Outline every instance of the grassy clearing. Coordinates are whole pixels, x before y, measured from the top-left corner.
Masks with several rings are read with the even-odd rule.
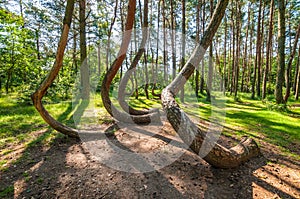
[[[269,98],[267,102],[263,102],[259,100],[250,100],[250,95],[242,93],[239,97],[239,102],[237,102],[231,97],[222,98],[217,105],[214,113],[218,113],[225,109],[226,117],[222,124],[224,127],[223,134],[230,136],[239,137],[247,135],[259,139],[263,139],[268,142],[276,145],[282,147],[283,151],[290,153],[300,159],[299,154],[294,154],[287,149],[294,145],[299,147],[300,143],[300,107],[294,107],[293,104],[300,104],[300,102],[291,101],[288,105],[288,111],[280,111],[268,108],[273,97]],[[21,104],[18,103],[16,95],[2,96],[0,99],[0,155],[7,155],[14,151],[8,146],[22,143],[29,147],[39,143],[50,143],[53,138],[59,134],[52,131],[42,119],[33,106]],[[193,96],[186,93],[185,103],[181,104],[184,110],[190,115],[208,121],[212,113],[212,105],[205,101],[205,97],[197,99]],[[74,112],[79,108],[73,110],[71,100],[58,103],[45,105],[48,111],[58,120],[70,126],[74,126],[73,117]],[[138,109],[147,108],[161,108],[160,100],[148,100],[144,97],[140,95],[139,99],[130,98],[129,104]],[[99,119],[100,123],[111,123],[112,119],[105,110],[101,101],[101,97],[97,94],[91,105],[99,109]],[[43,130],[42,135],[34,136],[35,132]],[[0,165],[6,165],[2,161]],[[114,104],[118,103],[113,99]]]
[[[268,142],[278,146],[282,149],[282,152],[295,157],[300,160],[300,155],[288,149],[294,146],[300,147],[300,106],[294,106],[294,104],[300,104],[300,101],[295,101],[291,98],[287,106],[275,105],[273,96],[269,96],[268,100],[261,101],[260,99],[250,100],[250,94],[239,94],[237,101],[232,96],[220,97],[217,96],[213,102],[213,106],[205,100],[205,95],[197,99],[191,91],[190,93],[188,89],[185,94],[185,103],[180,103],[179,97],[177,100],[185,112],[189,114],[190,116],[204,120],[209,121],[213,113],[216,118],[221,118],[223,113],[227,115],[222,122],[224,128],[222,133],[228,136],[239,137],[248,136]],[[129,103],[132,106],[138,109],[146,108],[161,107],[159,100],[149,100],[144,97],[146,96],[140,96],[138,100],[133,97],[130,98]],[[116,100],[112,101],[117,104]]]
[[[52,136],[51,131],[43,120],[33,106],[29,105],[23,104],[18,103],[16,95],[11,95],[9,96],[2,96],[0,99],[0,147],[1,155],[6,155],[13,151],[13,150],[5,148],[11,145],[16,145],[20,144],[33,145],[44,140],[50,140]],[[57,104],[51,104],[45,105],[46,109],[57,119],[64,122],[71,124],[72,122],[72,112],[72,102],[62,102]],[[35,139],[35,133],[43,129],[47,130],[42,136]]]

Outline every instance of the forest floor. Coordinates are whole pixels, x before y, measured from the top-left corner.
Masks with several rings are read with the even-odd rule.
[[[135,127],[131,126],[117,126],[109,122],[99,125],[105,131],[105,140],[91,138],[87,139],[83,136],[81,141],[66,137],[54,131],[38,120],[32,123],[30,129],[19,131],[28,135],[12,142],[10,138],[1,139],[0,146],[0,198],[227,198],[300,198],[300,142],[289,140],[292,135],[286,135],[286,140],[291,141],[286,145],[282,138],[275,137],[271,140],[264,132],[260,133],[256,128],[266,125],[262,118],[258,118],[260,122],[251,130],[256,131],[255,136],[250,129],[244,129],[248,134],[252,133],[254,138],[258,143],[261,149],[262,155],[253,159],[234,169],[223,169],[213,168],[198,156],[180,145],[180,140],[170,126],[165,120],[162,125],[152,125]],[[129,168],[125,169],[116,169],[113,165],[98,160],[88,143],[92,143],[110,159],[116,160],[115,154],[99,145],[109,141],[114,145],[126,151],[141,154],[161,149],[168,154],[176,156],[174,160],[158,169],[143,173],[138,173],[139,168],[132,162],[128,161]],[[236,126],[236,129],[227,126],[224,133],[217,142],[228,147],[233,146],[243,133],[242,126]],[[67,106],[62,106],[66,109],[63,115],[58,113],[57,117],[64,116],[61,120],[66,122],[72,113]],[[297,117],[299,122],[298,107],[293,114],[287,117]],[[0,124],[2,130],[13,124],[5,123]],[[204,120],[200,125],[208,127],[210,123]],[[7,114],[1,106],[2,119]],[[241,133],[229,135],[230,131],[238,131]],[[252,121],[247,123],[253,125],[251,115],[246,115]],[[13,117],[11,122],[15,122],[19,117]],[[60,104],[57,109],[52,107],[52,112],[58,111]],[[5,109],[12,111],[12,106]],[[234,107],[241,106],[240,102]],[[229,116],[233,113],[228,110]],[[296,134],[300,132],[295,128]],[[164,148],[167,144],[170,148]],[[228,122],[234,126],[233,122]]]

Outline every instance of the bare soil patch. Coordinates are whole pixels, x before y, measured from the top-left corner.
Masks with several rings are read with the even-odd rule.
[[[56,139],[50,146],[36,145],[21,151],[18,146],[15,146],[17,162],[10,165],[8,169],[0,172],[0,191],[2,192],[10,186],[14,191],[2,197],[7,198],[225,198],[237,198],[241,199],[258,198],[300,198],[300,163],[282,155],[276,146],[262,142],[262,156],[255,158],[235,169],[228,170],[213,168],[202,159],[193,153],[187,150],[175,161],[169,165],[157,170],[145,173],[130,173],[114,169],[96,160],[86,148],[85,144],[65,137]],[[169,124],[165,123],[156,133],[154,127],[144,127],[152,133],[146,134],[137,130],[134,134],[128,130],[116,128],[106,135],[112,143],[118,144],[131,151],[143,153],[156,150],[176,138]],[[237,141],[230,138],[222,136],[219,142],[226,146],[230,146]],[[0,160],[14,157],[3,155]],[[106,129],[113,128],[108,125]]]

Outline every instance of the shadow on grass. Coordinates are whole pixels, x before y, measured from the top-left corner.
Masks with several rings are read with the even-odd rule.
[[[64,168],[57,168],[53,170],[53,166],[57,165],[61,166],[65,164],[65,156],[70,146],[78,143],[78,139],[69,138],[60,133],[54,132],[52,128],[48,126],[48,130],[43,133],[34,140],[24,146],[26,148],[21,152],[21,156],[17,159],[7,168],[0,172],[1,183],[0,186],[0,198],[17,198],[21,196],[16,196],[13,194],[17,193],[23,196],[31,197],[52,198],[56,196],[53,190],[47,188],[47,184],[54,184],[58,182],[58,179],[61,173],[64,172]],[[73,125],[73,118],[69,117],[72,111],[72,102],[67,103],[67,109],[56,119],[59,121],[68,125]],[[84,109],[88,106],[88,102],[82,102],[77,108],[75,112],[76,116],[79,117],[83,114]],[[34,107],[25,107],[31,111],[24,114],[29,113],[34,114]],[[48,190],[47,195],[36,195],[38,190],[38,194],[44,194],[42,193]],[[20,187],[21,186],[23,190],[16,190],[16,187]],[[35,171],[31,169],[36,165],[38,165]],[[30,194],[34,192],[34,195]]]

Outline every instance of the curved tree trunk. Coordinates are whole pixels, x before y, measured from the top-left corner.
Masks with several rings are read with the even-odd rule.
[[[110,68],[105,75],[101,87],[101,95],[104,106],[110,115],[114,117],[116,120],[129,123],[133,122],[138,123],[149,123],[152,121],[159,121],[159,114],[150,113],[152,114],[137,116],[127,114],[129,113],[119,111],[112,103],[109,96],[109,90],[113,79],[117,73],[123,62],[126,56],[126,52],[127,52],[130,41],[132,29],[134,24],[136,5],[136,0],[129,0],[128,6],[128,10],[126,22],[125,30],[119,52],[117,57]]]
[[[142,40],[139,49],[132,62],[128,70],[124,75],[120,83],[120,85],[118,89],[118,101],[123,110],[128,113],[132,115],[145,115],[150,113],[152,111],[146,110],[139,110],[135,109],[128,104],[125,100],[125,98],[126,86],[131,76],[136,69],[136,67],[142,56],[145,52],[145,48],[148,38],[149,33],[148,26],[148,0],[144,0],[144,20],[142,34]]]
[[[212,41],[213,37],[219,26],[226,10],[229,0],[218,1],[218,3],[210,23],[201,40],[199,45],[196,48],[184,67],[179,74],[167,88],[163,90],[162,97],[162,104],[167,115],[168,120],[185,143],[190,144],[190,148],[197,154],[199,154],[202,144],[204,143],[206,148],[212,148],[212,150],[207,152],[204,158],[207,162],[216,167],[225,168],[230,168],[235,167],[246,161],[250,158],[259,154],[259,149],[256,143],[251,139],[243,139],[240,144],[230,149],[227,149],[214,142],[204,142],[206,134],[196,126],[180,108],[176,102],[174,97],[180,90],[193,73],[196,65],[202,60],[205,52]]]
[[[37,110],[45,121],[53,128],[58,131],[71,137],[75,137],[77,138],[79,137],[78,132],[77,130],[66,126],[62,124],[53,118],[44,107],[42,103],[42,99],[46,92],[57,76],[61,67],[62,67],[64,52],[67,44],[67,40],[72,19],[72,15],[74,8],[74,0],[68,0],[67,3],[64,20],[63,23],[63,28],[60,40],[58,45],[55,62],[50,72],[44,81],[37,90],[33,93],[31,97],[34,105]]]

